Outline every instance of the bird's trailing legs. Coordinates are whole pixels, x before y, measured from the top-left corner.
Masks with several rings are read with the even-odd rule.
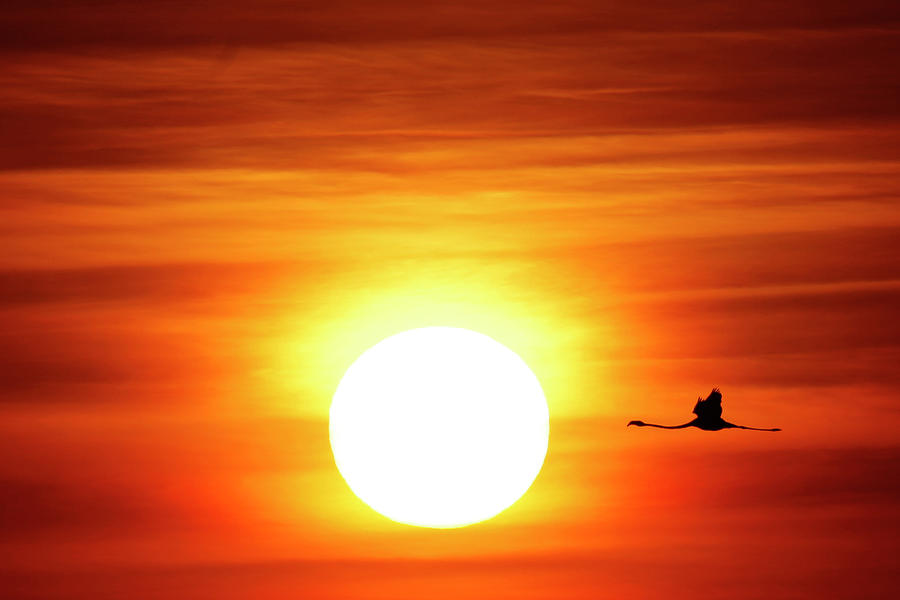
[[[743,429],[747,430],[762,431],[766,431],[775,432],[782,430],[779,428],[759,428],[744,426],[737,425],[726,422],[729,427]]]

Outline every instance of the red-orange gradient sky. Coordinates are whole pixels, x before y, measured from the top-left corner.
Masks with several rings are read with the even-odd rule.
[[[658,0],[529,2],[496,1],[158,2],[6,2],[0,17],[0,516],[0,597],[22,599],[479,599],[886,598],[897,592],[900,527],[900,84],[900,6],[894,1],[663,2]],[[455,325],[483,331],[520,353],[542,380],[551,409],[551,449],[543,471],[523,500],[490,522],[449,532],[399,526],[370,511],[351,494],[334,467],[328,443],[327,410],[342,372],[361,351],[393,332],[424,325]],[[783,433],[625,430],[629,418],[679,424],[713,384],[725,391],[725,417],[741,424],[784,427]]]

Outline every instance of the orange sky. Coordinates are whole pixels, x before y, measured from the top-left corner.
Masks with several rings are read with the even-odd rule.
[[[751,3],[427,1],[197,3],[47,0],[9,5],[0,23],[0,501],[0,596],[14,598],[496,599],[885,598],[898,584],[900,361],[900,13],[895,2],[831,0]],[[551,410],[550,451],[542,473],[524,498],[492,521],[456,531],[400,526],[373,513],[352,495],[333,466],[326,413],[339,376],[360,352],[391,333],[428,324],[467,327],[489,334],[522,355],[542,381]],[[695,397],[721,385],[727,419],[741,424],[784,427],[783,433],[625,430],[628,419],[684,423]]]

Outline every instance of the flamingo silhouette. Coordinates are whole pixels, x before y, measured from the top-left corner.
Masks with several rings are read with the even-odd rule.
[[[723,411],[721,403],[722,395],[718,388],[714,388],[706,399],[699,397],[692,412],[698,416],[691,421],[681,425],[669,426],[647,423],[637,420],[630,421],[627,426],[635,425],[641,427],[645,426],[669,429],[679,429],[693,427],[708,431],[717,431],[728,428],[735,428],[759,431],[781,431],[781,428],[759,428],[736,425],[725,421],[721,416]]]

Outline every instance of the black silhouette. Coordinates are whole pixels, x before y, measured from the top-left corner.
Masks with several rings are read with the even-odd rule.
[[[722,419],[722,395],[718,388],[714,388],[705,400],[699,397],[692,412],[698,416],[691,421],[682,425],[672,426],[658,425],[637,420],[629,421],[628,426],[634,425],[641,427],[646,426],[669,429],[677,429],[693,427],[708,431],[717,431],[728,428],[735,428],[760,431],[781,431],[781,428],[756,428],[732,424]]]

